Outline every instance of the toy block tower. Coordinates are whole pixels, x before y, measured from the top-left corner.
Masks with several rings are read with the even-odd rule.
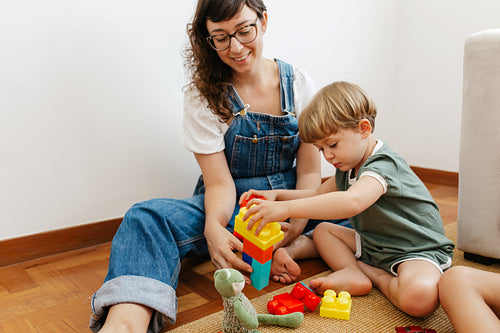
[[[248,222],[243,220],[243,217],[247,211],[246,206],[247,202],[243,202],[240,206],[239,214],[235,217],[234,230],[234,235],[238,238],[243,241],[243,250],[242,257],[245,262],[252,266],[253,270],[250,277],[253,285],[256,289],[261,290],[269,284],[270,271],[271,267],[273,249],[273,245],[283,239],[284,234],[278,222],[273,222],[266,225],[258,235],[255,235],[255,231],[259,223],[256,223],[251,230],[247,230]]]

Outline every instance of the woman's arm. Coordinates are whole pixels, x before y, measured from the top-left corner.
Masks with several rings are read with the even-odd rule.
[[[296,166],[297,178],[296,189],[311,189],[316,190],[321,184],[321,156],[317,149],[311,144],[305,143],[301,143],[297,153],[297,162]]]
[[[321,184],[321,156],[317,149],[311,144],[301,143],[297,153],[297,158],[296,171],[297,175],[296,190],[305,190],[296,192],[303,192],[294,194],[304,197],[311,196]],[[289,243],[299,236],[303,231],[307,223],[308,219],[306,218],[299,219],[295,218],[291,218],[288,223],[281,223],[283,231],[285,233],[283,241],[276,245],[278,247],[283,246]],[[277,200],[288,200],[293,197],[280,196]],[[287,193],[293,196],[293,190],[292,193]]]
[[[204,233],[212,261],[217,269],[234,267],[244,271],[251,272],[251,266],[247,264],[234,254],[232,250],[243,251],[242,243],[225,228],[232,216],[236,199],[236,193],[234,181],[231,175],[223,152],[211,154],[194,154],[202,172],[205,189],[205,229]]]

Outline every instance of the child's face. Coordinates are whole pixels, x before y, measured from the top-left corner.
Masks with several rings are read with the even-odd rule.
[[[357,128],[348,128],[344,129],[341,129],[337,132],[314,143],[313,145],[321,151],[326,160],[336,168],[342,171],[347,171],[353,169],[358,170],[367,157],[367,144],[366,135],[363,135],[362,131]]]

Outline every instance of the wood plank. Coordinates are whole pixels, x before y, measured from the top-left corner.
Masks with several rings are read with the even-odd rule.
[[[83,297],[54,306],[44,308],[27,314],[26,316],[35,327],[39,327],[53,322],[63,321],[66,326],[69,326],[71,330],[79,332],[91,332],[88,328],[91,313],[90,304],[90,300],[88,301]]]
[[[78,333],[78,331],[74,330],[63,321],[61,320],[58,320],[51,322],[37,326],[37,329],[38,333]]]
[[[208,300],[202,297],[199,294],[192,292],[185,295],[178,297],[178,311],[180,312],[187,311],[191,310],[196,307],[209,302]]]
[[[17,266],[9,266],[11,267],[0,268],[0,283],[11,293],[19,292],[25,290],[35,288],[38,286],[31,277],[25,270],[24,268]]]
[[[209,279],[202,275],[200,275],[193,271],[181,271],[179,278],[183,280],[184,285],[191,290],[197,290],[202,297],[210,301],[220,298],[220,295],[215,288],[213,281]]]
[[[57,230],[45,232],[27,236],[0,241],[0,267],[9,265],[24,261],[91,246],[108,242],[112,239],[122,220],[122,218],[93,223]]]
[[[458,172],[452,172],[433,169],[411,166],[411,168],[424,183],[431,183],[458,187],[459,179]]]
[[[29,321],[26,317],[22,316],[17,318],[4,321],[0,321],[0,332],[5,333],[29,333],[31,332],[36,333],[38,332]]]

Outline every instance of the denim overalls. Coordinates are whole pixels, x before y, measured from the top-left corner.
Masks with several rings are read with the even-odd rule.
[[[153,315],[148,332],[157,332],[167,325],[162,313],[173,322],[176,318],[177,304],[175,291],[182,259],[187,255],[208,255],[208,249],[204,235],[204,188],[201,176],[193,196],[185,200],[171,199],[154,199],[136,204],[128,210],[113,240],[108,271],[104,284],[92,297],[92,310],[91,327],[95,332],[103,326],[108,306],[124,302],[143,304],[156,310]],[[279,67],[280,76],[282,116],[277,116],[248,112],[234,89],[228,95],[233,107],[234,118],[225,135],[225,155],[236,186],[237,198],[244,192],[252,188],[261,189],[295,188],[296,178],[294,165],[297,150],[300,144],[298,133],[298,122],[294,114],[294,92],[293,87],[294,75],[292,66],[276,59]],[[233,217],[226,228],[232,231],[234,218],[238,211],[239,207],[236,202]]]

